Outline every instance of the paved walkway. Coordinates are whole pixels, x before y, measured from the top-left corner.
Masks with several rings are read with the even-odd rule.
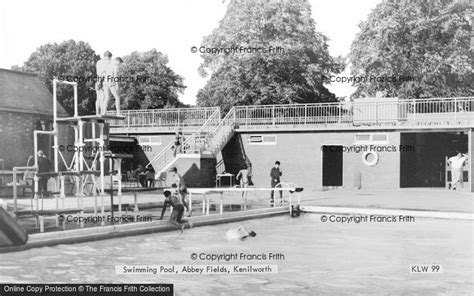
[[[474,193],[451,191],[440,189],[403,189],[392,191],[347,190],[331,190],[325,191],[310,189],[303,192],[302,197],[302,205],[308,205],[342,207],[367,208],[397,209],[408,210],[431,211],[474,213]]]
[[[433,189],[408,189],[392,191],[346,190],[330,190],[324,191],[307,187],[300,195],[302,206],[311,206],[313,210],[319,213],[339,213],[392,215],[395,209],[400,215],[404,214],[420,217],[458,219],[465,219],[472,220],[474,216],[474,194],[470,193]],[[134,195],[126,192],[121,198],[122,202],[122,214],[131,215],[151,216],[155,219],[159,218],[164,197],[161,190],[139,193],[137,198],[140,211],[134,213]],[[245,203],[247,209],[259,209],[268,208],[270,204],[269,192],[254,191],[248,193],[248,200],[246,204],[239,192],[225,192],[223,198],[223,208],[224,214],[243,210]],[[93,211],[96,199],[92,196],[85,196],[81,200],[86,216],[94,216]],[[193,194],[193,218],[205,215],[202,210],[202,195]],[[219,212],[220,196],[216,194],[209,194],[210,202],[210,216]],[[20,224],[34,232],[38,231],[35,220],[27,217],[20,219]],[[41,210],[56,209],[56,198],[43,199],[43,204],[39,201]],[[25,199],[18,199],[18,210],[32,210],[30,197]],[[68,197],[64,199],[65,208],[78,208],[78,199],[74,197]],[[104,195],[105,216],[110,214],[110,195]],[[45,226],[54,230],[55,221],[50,219],[45,222]],[[101,197],[97,197],[97,214],[101,216]],[[4,199],[8,204],[8,209],[13,210],[13,199]],[[68,229],[81,227],[78,223],[68,223]],[[119,197],[114,195],[114,205],[118,205]],[[164,219],[168,219],[170,213],[168,209]],[[295,192],[293,202],[295,203],[298,196]],[[96,226],[91,224],[84,227]],[[61,200],[58,207],[61,208]]]
[[[346,190],[331,190],[323,191],[309,188],[304,190],[300,195],[302,204],[314,206],[345,207],[379,209],[390,209],[470,213],[474,213],[474,193],[450,191],[438,189],[404,189],[392,191]],[[161,190],[150,192],[142,192],[138,194],[139,207],[147,205],[156,207],[161,206],[164,198]],[[269,192],[249,192],[247,205],[252,208],[269,207]],[[244,203],[239,193],[224,193],[224,205],[240,205]],[[65,208],[74,208],[78,206],[77,197],[66,197],[65,202]],[[27,210],[31,209],[31,200],[27,198],[18,200],[18,208]],[[82,199],[84,208],[92,208],[96,202],[93,196],[87,196]],[[43,209],[52,209],[56,208],[56,200],[53,198],[43,200]],[[131,193],[127,193],[122,196],[122,204],[134,205],[134,198]],[[193,194],[193,208],[199,211],[202,203],[202,196]],[[218,194],[210,194],[211,204],[218,204],[220,200]],[[110,195],[105,195],[104,204],[106,208],[110,208]],[[13,207],[13,199],[3,199],[8,203],[9,209]],[[114,195],[114,205],[118,204],[119,197]],[[98,209],[101,205],[101,198],[97,197]]]

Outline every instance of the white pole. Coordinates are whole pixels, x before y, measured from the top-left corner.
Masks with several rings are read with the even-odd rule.
[[[82,176],[82,172],[84,169],[84,152],[83,150],[85,146],[83,139],[84,137],[84,121],[80,120],[78,122],[78,131],[77,148],[79,149],[78,154],[78,158],[79,162],[78,167],[79,190],[79,194],[77,198],[78,206],[79,209],[83,209],[83,195],[84,197],[83,187],[87,176]],[[75,91],[77,91],[77,86],[75,86]]]
[[[65,177],[66,176],[62,175],[60,177],[60,191],[61,207],[64,211],[65,205]]]
[[[105,168],[104,166],[105,160],[104,151],[102,150],[104,149],[99,149],[100,157],[99,159],[100,163],[100,185],[101,207],[101,214],[104,218],[105,214],[104,202],[105,186],[105,176],[104,172]],[[102,148],[105,146],[104,143],[104,137],[103,139],[104,133],[104,123],[99,123],[99,134],[100,140],[99,138],[100,147]],[[102,220],[101,225],[105,225],[105,222],[103,218]]]
[[[118,191],[117,196],[118,194],[119,203],[118,207],[119,217],[123,216],[122,215],[122,191],[121,186],[122,188],[122,184],[121,177],[122,179],[121,170],[121,158],[118,158],[117,160],[117,164],[118,168],[117,168],[118,186]]]
[[[222,191],[219,195],[220,199],[220,214],[224,213],[223,212],[223,194]]]
[[[53,79],[53,136],[54,166],[54,170],[57,174],[59,171],[59,133],[57,121],[57,79]],[[65,196],[64,191],[64,177],[63,180],[60,180],[60,184],[61,188],[60,189],[63,193],[63,195],[61,196]],[[64,206],[64,197],[62,197],[63,206]],[[58,177],[56,177],[56,181],[58,181]]]
[[[17,176],[15,168],[13,168],[13,189],[14,205],[14,210],[16,213],[17,209],[17,187],[16,182]]]
[[[73,84],[74,90],[74,117],[78,117],[78,98],[77,83],[75,83]]]
[[[37,175],[38,171],[35,173],[34,180],[34,198],[36,209],[36,211],[39,211],[38,193],[39,187],[39,183],[38,185],[39,179]],[[35,130],[34,132],[34,166],[38,168],[38,158],[37,154],[38,146],[37,134]],[[16,180],[12,180],[15,182],[16,184]]]

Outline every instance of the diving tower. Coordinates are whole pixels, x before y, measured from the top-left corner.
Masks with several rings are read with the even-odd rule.
[[[117,181],[119,204],[119,215],[121,215],[121,166],[112,162],[120,163],[123,158],[129,158],[130,155],[112,153],[108,147],[109,137],[108,122],[124,120],[125,117],[111,114],[103,115],[79,115],[78,108],[78,96],[77,83],[53,79],[53,124],[52,131],[34,130],[34,166],[13,167],[15,181],[17,174],[26,171],[34,172],[34,192],[30,210],[19,210],[17,204],[17,193],[16,182],[13,182],[14,210],[18,218],[24,215],[33,215],[36,219],[36,225],[40,227],[40,232],[44,232],[44,216],[56,216],[56,225],[59,226],[58,216],[67,213],[77,213],[82,216],[84,209],[83,196],[85,196],[86,186],[93,185],[89,192],[95,197],[94,214],[97,214],[99,206],[103,217],[105,213],[104,200],[106,192],[106,175],[118,175]],[[38,138],[41,135],[53,137],[53,169],[50,173],[38,173]],[[67,117],[59,117],[58,112],[57,90],[60,83],[74,88],[74,115]],[[53,193],[56,203],[55,209],[43,210],[43,203],[44,197],[39,191],[39,181],[41,177],[52,177],[55,181],[55,189]],[[65,208],[66,186],[67,179],[72,182],[77,203],[75,208]],[[73,129],[73,139],[72,148],[67,136],[65,142],[61,131],[65,131],[68,136],[69,128]],[[111,177],[110,186],[113,187],[114,182]],[[100,205],[97,203],[100,198]]]

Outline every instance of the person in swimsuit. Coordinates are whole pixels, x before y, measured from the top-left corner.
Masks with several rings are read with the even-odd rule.
[[[182,219],[184,211],[184,207],[180,202],[176,195],[171,192],[172,191],[166,190],[164,192],[165,199],[161,215],[160,220],[162,220],[168,206],[172,206],[172,211],[170,217],[170,222],[183,232],[186,223],[189,223],[188,224],[191,229],[192,225],[191,221],[187,221]]]
[[[240,187],[243,188],[248,188],[249,184],[249,174],[248,169],[246,165],[245,164],[239,172],[238,173],[236,177],[238,181],[239,179],[240,181]],[[242,197],[246,202],[247,198],[247,191],[242,191]]]
[[[249,231],[243,227],[241,226],[237,227],[239,228],[234,228],[227,231],[226,236],[227,239],[230,240],[243,240],[250,236],[251,237],[255,237],[256,235],[257,234],[253,231]]]
[[[185,183],[184,179],[178,172],[177,168],[173,167],[170,171],[172,174],[172,185],[176,184],[176,187],[180,196],[181,196],[181,202],[184,206],[189,214],[186,216],[190,217],[192,214],[192,210],[186,200],[186,196],[188,193],[187,187]]]
[[[118,71],[119,67],[122,62],[122,58],[117,58],[114,60],[109,62],[105,67],[105,79],[103,84],[104,98],[104,106],[102,111],[104,115],[107,110],[108,104],[110,100],[110,93],[115,99],[116,112],[117,116],[121,115],[119,89],[118,81],[121,79],[118,75]]]
[[[103,58],[99,60],[96,64],[96,69],[97,81],[95,85],[95,89],[97,97],[95,106],[97,115],[104,115],[106,106],[104,106],[105,102],[104,82],[106,78],[106,70],[109,65],[111,61],[112,54],[108,51],[103,53]]]

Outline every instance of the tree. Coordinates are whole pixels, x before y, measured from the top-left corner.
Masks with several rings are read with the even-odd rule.
[[[471,26],[469,22],[469,5],[447,0],[415,1],[407,0],[386,0],[376,6],[366,21],[360,24],[360,32],[356,37],[352,44],[350,59],[352,75],[358,77],[373,77],[356,84],[357,89],[352,97],[357,97],[363,95],[372,96],[379,91],[384,92],[386,96],[406,98],[417,98],[463,96],[473,95],[473,54],[470,50],[470,40]],[[409,77],[414,79],[400,79],[400,77]]]
[[[329,83],[330,74],[342,72],[343,67],[342,62],[330,56],[328,52],[327,39],[323,34],[316,32],[308,0],[286,1],[263,1],[259,2],[232,0],[228,5],[227,12],[217,29],[203,39],[198,51],[202,53],[203,62],[199,69],[202,76],[211,75],[205,87],[198,92],[198,104],[205,106],[221,105],[226,110],[235,105],[298,103],[332,101],[337,99],[322,83]]]
[[[125,109],[144,109],[161,108],[180,107],[184,106],[178,99],[178,94],[183,92],[185,88],[182,77],[176,74],[171,68],[167,66],[168,62],[167,56],[153,49],[146,52],[134,52],[127,56],[123,57],[123,63],[120,67],[119,74],[123,79],[119,84],[120,88],[120,95],[123,99],[122,106]]]
[[[55,43],[50,43],[40,46],[29,58],[22,67],[14,66],[13,69],[37,73],[39,77],[48,89],[52,92],[53,88],[52,81],[54,77],[66,80],[78,82],[78,90],[79,114],[86,114],[94,113],[96,95],[93,89],[95,83],[92,79],[95,75],[95,64],[100,58],[90,46],[88,43],[81,41],[77,42],[73,40],[69,40],[59,44]],[[72,87],[60,84],[58,87],[58,100],[68,112],[72,114],[74,110],[74,93]]]

